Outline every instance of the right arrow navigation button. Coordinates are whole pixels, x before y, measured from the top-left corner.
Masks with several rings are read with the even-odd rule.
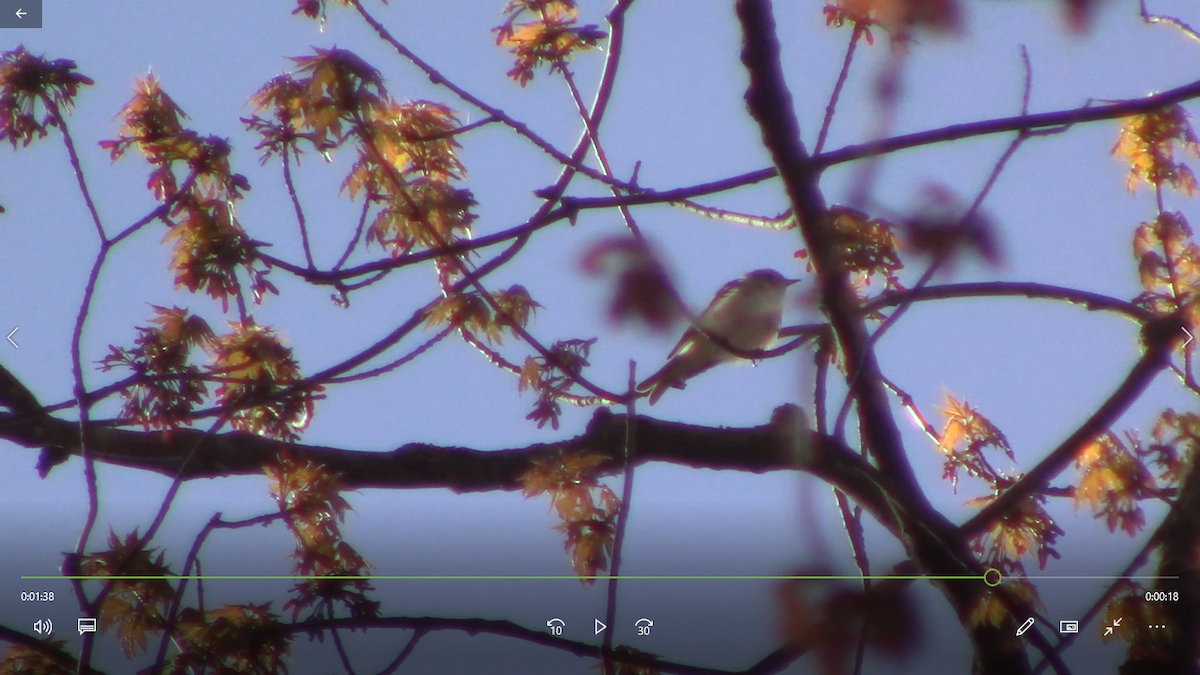
[[[597,635],[604,631],[608,626],[599,620],[597,618],[595,621],[595,634]]]

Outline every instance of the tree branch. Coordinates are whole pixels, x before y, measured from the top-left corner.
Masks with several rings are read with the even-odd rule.
[[[167,433],[95,427],[91,431],[92,453],[96,461],[190,480],[237,475],[258,475],[285,450],[297,461],[314,461],[337,473],[346,489],[376,488],[387,489],[445,488],[455,492],[512,491],[523,489],[522,478],[535,462],[563,453],[594,453],[605,457],[597,470],[608,476],[622,471],[625,464],[626,417],[600,407],[581,436],[497,451],[410,443],[389,452],[367,452],[331,447],[288,443],[241,432],[226,432],[209,437],[187,458],[206,433],[195,429],[177,429]],[[633,463],[665,462],[692,467],[760,473],[802,469],[840,488],[892,530],[894,521],[888,505],[888,480],[841,442],[828,436],[814,436],[814,456],[798,467],[773,425],[742,428],[709,427],[664,421],[638,416],[634,427],[639,447]],[[51,418],[36,422],[24,417],[0,414],[0,437],[27,448],[52,443],[79,456],[79,428],[74,422]]]
[[[960,534],[928,502],[907,459],[886,393],[879,381],[879,368],[858,310],[858,303],[841,258],[840,248],[827,224],[827,208],[818,184],[821,167],[804,149],[791,98],[784,78],[774,20],[768,0],[738,0],[737,13],[743,32],[742,59],[751,80],[746,95],[748,108],[761,129],[764,146],[770,151],[785,187],[815,271],[822,308],[830,320],[845,360],[849,388],[857,403],[862,439],[890,484],[897,486],[900,497],[889,502],[902,531],[900,539],[908,553],[926,574],[962,574],[979,566]],[[971,611],[980,593],[979,589],[943,584],[939,585],[969,633],[975,652],[976,673],[1003,675],[1031,672],[1028,659],[1020,645],[1011,639],[1011,618],[1001,626],[980,626],[971,621]]]
[[[1005,297],[1021,297],[1062,301],[1082,306],[1089,311],[1106,311],[1123,315],[1132,320],[1142,323],[1152,318],[1152,313],[1133,303],[1101,294],[1065,287],[1033,282],[978,282],[972,283],[948,284],[901,291],[888,291],[871,300],[865,302],[861,310],[866,315],[884,308],[912,302],[958,298]]]
[[[1032,131],[1089,122],[1111,120],[1154,111],[1164,107],[1200,97],[1200,80],[1153,95],[1095,106],[1030,115],[1023,115],[948,126],[845,147],[815,156],[812,161],[822,168],[908,149],[952,141],[1014,131]]]
[[[426,74],[431,83],[445,87],[461,99],[477,108],[531,142],[564,166],[604,183],[613,184],[613,180],[599,172],[584,165],[581,157],[566,155],[548,141],[531,130],[528,125],[513,118],[502,110],[489,104],[453,82],[430,64],[422,59],[390,33],[385,26],[366,10],[358,0],[350,0],[349,3],[375,32],[400,55]],[[621,184],[623,188],[628,186]]]
[[[816,275],[822,308],[829,317],[845,357],[847,371],[853,374],[852,391],[859,403],[866,442],[882,469],[917,497],[920,493],[911,467],[903,456],[899,433],[876,375],[878,368],[872,351],[866,349],[866,333],[856,311],[857,302],[831,231],[825,224],[826,204],[818,186],[819,172],[799,140],[800,132],[782,70],[774,21],[768,4],[762,0],[739,0],[737,7],[744,34],[742,59],[751,77],[745,100],[760,128],[764,145],[771,153],[785,185]]]
[[[1052,479],[1062,472],[1083,448],[1111,426],[1141,394],[1157,374],[1170,364],[1170,348],[1176,339],[1173,334],[1183,334],[1180,330],[1171,331],[1172,327],[1183,327],[1179,317],[1167,317],[1148,324],[1144,334],[1147,343],[1145,352],[1115,392],[1067,439],[1020,479],[964,523],[960,529],[964,537],[971,538],[982,534],[998,519],[1010,513],[1023,501],[1047,486]]]

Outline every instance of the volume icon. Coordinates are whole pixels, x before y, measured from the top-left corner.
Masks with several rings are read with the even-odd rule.
[[[33,630],[40,635],[50,635],[53,631],[53,625],[51,620],[47,618],[48,619],[41,619],[33,623]]]

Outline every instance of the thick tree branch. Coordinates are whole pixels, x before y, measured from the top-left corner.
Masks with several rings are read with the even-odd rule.
[[[872,351],[866,348],[867,334],[857,312],[857,302],[831,230],[825,225],[826,203],[818,187],[819,170],[810,159],[800,140],[800,132],[782,70],[774,22],[768,3],[762,0],[740,0],[737,6],[744,33],[742,59],[749,73],[750,83],[746,96],[748,108],[760,127],[764,145],[771,153],[782,178],[815,272],[822,308],[829,317],[845,357],[847,370],[852,374],[851,390],[860,407],[865,442],[882,469],[912,493],[912,499],[921,494],[911,467],[903,456],[899,433],[887,404],[886,394],[877,382],[878,367]]]
[[[840,249],[827,222],[827,208],[818,184],[821,168],[807,153],[800,140],[799,127],[782,70],[779,46],[770,5],[766,0],[738,0],[737,12],[743,31],[742,59],[751,80],[746,94],[747,106],[761,129],[764,146],[770,151],[783,181],[816,274],[821,305],[829,319],[845,360],[850,392],[857,403],[863,442],[891,483],[898,485],[901,498],[890,503],[902,531],[901,542],[926,575],[962,574],[980,566],[961,536],[928,502],[905,455],[896,423],[879,376],[880,370],[859,313],[858,302],[841,259]],[[1030,672],[1029,662],[1019,642],[1013,641],[1011,619],[1002,626],[980,626],[971,620],[971,611],[978,600],[979,589],[951,584],[940,585],[970,635],[975,651],[975,671],[982,674],[1008,675]]]
[[[597,453],[605,458],[598,471],[614,475],[623,469],[626,432],[625,416],[598,408],[584,433],[573,438],[510,449],[484,450],[410,443],[389,452],[370,452],[312,445],[292,444],[241,432],[222,433],[206,438],[203,430],[179,429],[166,433],[96,427],[91,430],[92,451],[96,461],[192,480],[237,475],[258,475],[285,450],[296,460],[317,462],[340,475],[346,489],[374,488],[389,489],[445,488],[456,492],[515,491],[522,488],[522,477],[536,461],[551,458],[560,453]],[[785,470],[804,470],[840,488],[892,530],[894,523],[888,501],[889,481],[845,445],[829,436],[815,436],[813,455],[797,465],[775,425],[742,428],[707,427],[638,417],[635,431],[639,447],[634,463],[665,462],[692,467],[760,473]],[[78,424],[53,418],[37,420],[22,416],[0,415],[0,438],[30,448],[52,443],[73,455],[80,455]]]

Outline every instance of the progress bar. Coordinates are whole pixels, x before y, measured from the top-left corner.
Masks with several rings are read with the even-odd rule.
[[[21,576],[21,580],[183,580],[369,580],[456,581],[487,580],[700,580],[925,580],[984,580],[983,575],[957,576],[893,576],[889,575],[869,576],[804,575],[759,575],[737,576],[713,575],[621,575],[615,576],[595,575],[413,575],[376,575],[354,576],[323,575],[303,576],[281,575],[277,576],[209,575],[178,576],[174,575],[123,575],[119,576]]]
[[[998,586],[1004,579],[999,571],[993,568],[980,575],[731,575],[449,575],[200,575],[139,575],[95,576],[75,575],[21,576],[20,580],[59,580],[100,581],[117,580],[132,581],[155,580],[286,580],[295,581],[328,580],[367,581],[377,580],[422,581],[477,581],[510,580],[514,581],[593,580],[599,581],[614,580],[763,580],[767,581],[814,580],[837,580],[848,581],[879,580],[982,581],[990,586]],[[1179,580],[1180,576],[1024,575],[1012,575],[1007,580]]]

